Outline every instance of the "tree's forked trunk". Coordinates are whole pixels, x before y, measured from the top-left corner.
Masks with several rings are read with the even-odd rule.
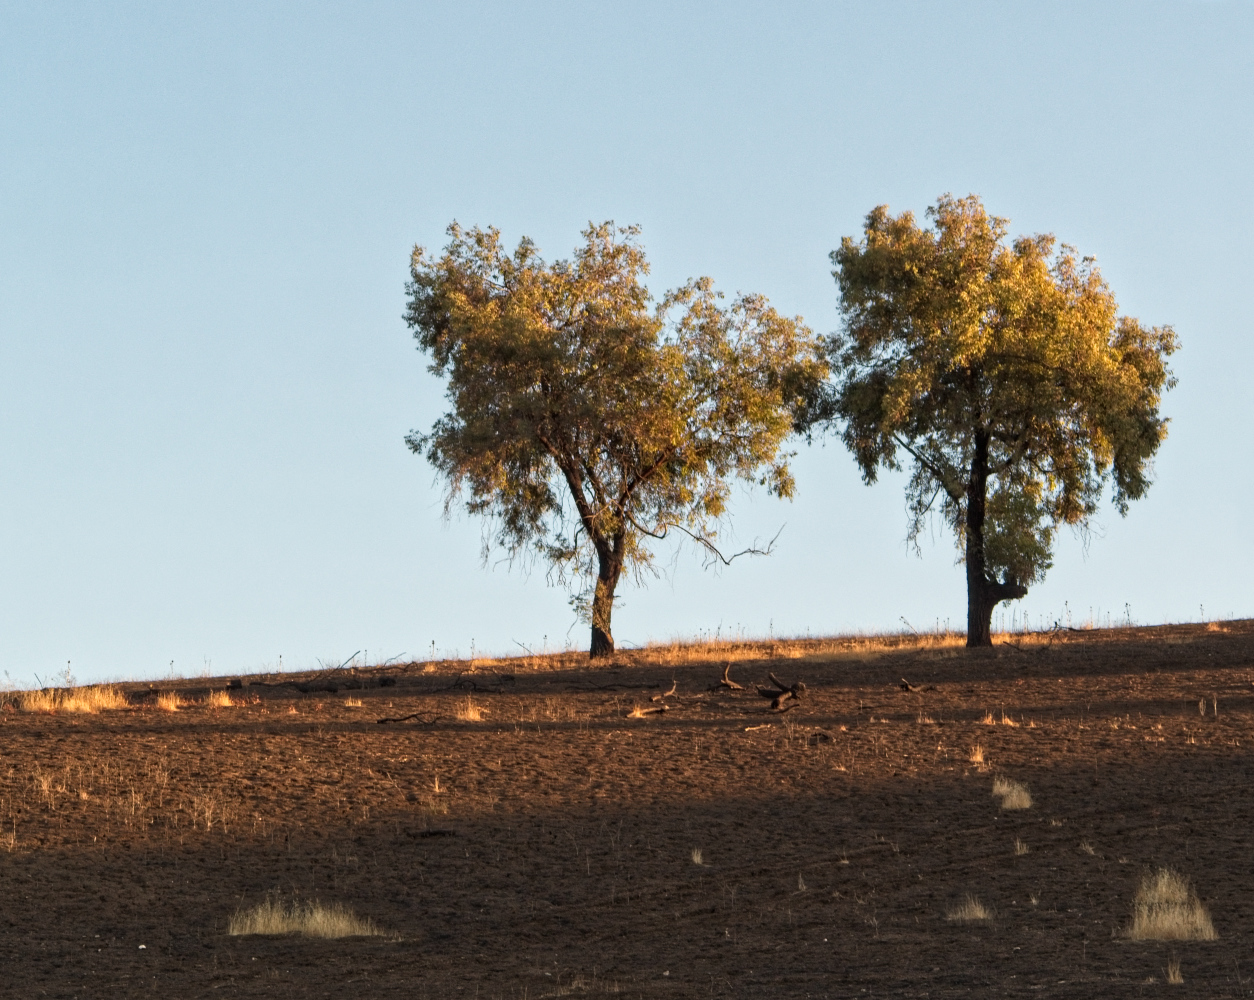
[[[991,647],[991,619],[993,611],[1000,601],[1021,598],[1028,592],[1026,587],[1008,578],[1004,583],[990,580],[987,571],[984,542],[988,471],[988,434],[977,433],[967,492],[966,529],[966,545],[965,558],[968,590],[967,647]]]

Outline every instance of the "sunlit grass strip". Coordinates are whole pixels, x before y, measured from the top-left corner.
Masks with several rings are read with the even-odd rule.
[[[130,705],[121,689],[111,685],[94,685],[85,687],[21,692],[18,696],[18,706],[22,711],[51,713],[66,712],[92,714],[105,710],[123,709]]]
[[[233,936],[298,934],[318,938],[338,938],[360,936],[385,936],[385,932],[368,919],[359,917],[339,904],[327,906],[317,901],[304,903],[294,902],[287,906],[275,899],[269,898],[251,909],[237,911],[228,921],[228,934]]]
[[[1216,940],[1218,936],[1208,913],[1188,880],[1171,869],[1161,868],[1144,876],[1134,900],[1133,920],[1128,929],[1128,937],[1133,940]]]

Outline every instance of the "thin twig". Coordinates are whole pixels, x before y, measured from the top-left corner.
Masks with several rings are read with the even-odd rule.
[[[425,725],[432,725],[437,721],[448,717],[440,715],[434,715],[429,718],[424,717],[424,713],[419,712],[400,717],[390,717],[380,718],[376,720],[376,724],[394,723],[398,723],[410,721],[415,719]]]
[[[628,512],[624,512],[633,525],[644,534],[655,539],[665,539],[672,528],[677,529],[702,546],[721,563],[728,566],[737,558],[744,555],[770,555],[779,536],[786,526],[785,522],[764,550],[755,545],[725,557],[707,536],[696,534],[681,524],[672,522],[663,524],[652,530],[642,525]]]

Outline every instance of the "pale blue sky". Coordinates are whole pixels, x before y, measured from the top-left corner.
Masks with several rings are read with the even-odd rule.
[[[656,292],[706,273],[727,291],[757,291],[825,333],[839,325],[827,254],[879,202],[920,212],[942,192],[977,193],[1018,232],[1050,231],[1098,260],[1127,314],[1175,326],[1183,342],[1155,488],[1123,521],[1107,506],[1089,546],[1064,535],[1051,576],[1020,604],[1033,618],[1100,609],[1152,622],[1254,614],[1250,461],[1252,344],[1247,317],[1254,225],[1254,6],[1245,4],[575,4],[23,4],[0,5],[0,668],[25,685],[71,664],[79,679],[253,669],[310,665],[368,647],[371,658],[492,650],[565,643],[573,621],[563,591],[546,587],[543,573],[480,564],[480,525],[463,517],[444,523],[432,470],[403,446],[406,431],[429,426],[444,402],[400,317],[411,244],[441,247],[450,219],[532,236],[550,259],[568,255],[589,219],[643,224]],[[901,480],[866,488],[839,443],[799,450],[797,501],[741,500],[732,529],[742,542],[786,526],[775,555],[712,574],[685,548],[670,578],[623,591],[613,630],[621,643],[739,627],[753,634],[920,628],[964,620],[964,590],[951,539],[939,530],[920,558],[907,551]]]

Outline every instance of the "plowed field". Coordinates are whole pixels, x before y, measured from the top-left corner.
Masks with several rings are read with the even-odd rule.
[[[177,712],[158,709],[151,685],[124,685],[131,707],[90,714],[21,711],[11,698],[0,719],[0,995],[20,997],[812,997],[999,997],[1246,996],[1254,990],[1254,622],[1000,637],[993,651],[965,651],[957,638],[856,639],[630,651],[604,667],[575,656],[399,666],[352,672],[238,678],[233,707],[208,707],[209,681],[164,682],[186,702]],[[1215,942],[1132,942],[1125,935],[1140,878],[1164,865],[1191,879],[1220,936]],[[231,937],[230,915],[267,899],[341,904],[389,931],[380,938]],[[806,688],[777,711],[753,689],[771,674]],[[991,790],[998,776],[1026,785],[1032,807],[1005,811]],[[970,894],[992,912],[991,920],[963,924],[947,917]],[[1167,985],[1165,970],[1174,956],[1184,984]],[[725,664],[744,691],[717,686]]]

